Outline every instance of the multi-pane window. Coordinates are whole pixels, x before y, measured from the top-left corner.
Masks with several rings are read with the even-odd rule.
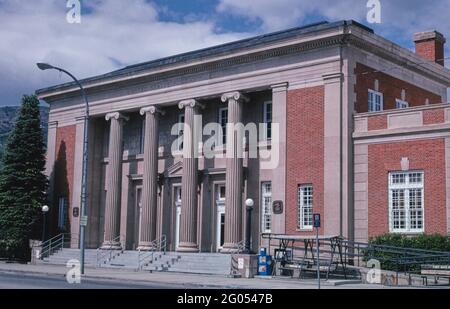
[[[220,145],[225,145],[226,143],[226,131],[228,120],[228,108],[224,107],[219,109],[219,113],[218,117],[219,123],[222,129],[222,140],[217,143]]]
[[[264,182],[263,184],[262,182],[261,198],[262,206],[261,204],[262,214],[262,222],[261,231],[264,233],[269,233],[271,232],[271,228],[272,208],[271,210],[272,205],[271,182]]]
[[[268,102],[264,102],[263,118],[264,126],[265,124],[264,140],[271,140],[272,134],[272,102],[270,101],[266,101]]]
[[[409,107],[409,106],[408,102],[398,99],[396,99],[396,108],[399,109],[405,108]]]
[[[144,118],[141,123],[140,138],[140,140],[139,153],[142,154],[144,153],[145,141],[145,118]]]
[[[382,111],[383,109],[383,94],[379,92],[369,89],[368,92],[368,111],[371,112],[378,111]]]
[[[60,197],[58,203],[58,227],[60,230],[64,230],[65,229],[67,210],[67,199],[64,197]]]
[[[183,135],[184,129],[185,115],[183,114],[179,114],[178,120],[178,124],[179,128],[178,130],[178,134],[177,141],[178,139],[178,144],[177,146],[179,151],[182,151],[183,149]]]
[[[424,232],[424,181],[423,172],[416,171],[414,172],[394,172],[389,174],[389,222],[391,232]]]
[[[301,229],[308,229],[308,230],[313,228],[313,189],[312,185],[300,185],[298,188],[298,228]]]

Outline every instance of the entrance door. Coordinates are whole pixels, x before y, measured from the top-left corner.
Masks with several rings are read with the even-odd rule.
[[[141,237],[141,232],[142,212],[142,189],[143,188],[140,187],[136,188],[135,215],[135,220],[138,224],[134,225],[136,226],[135,235],[134,246],[136,249],[139,245],[139,241]]]
[[[181,188],[182,187],[178,186],[174,188],[174,197],[176,210],[175,223],[175,250],[178,250],[180,237],[180,233],[181,215]]]
[[[224,242],[225,222],[225,186],[223,185],[219,185],[218,188],[217,192],[216,206],[217,210],[216,221],[216,244],[217,252],[220,252],[222,250]]]

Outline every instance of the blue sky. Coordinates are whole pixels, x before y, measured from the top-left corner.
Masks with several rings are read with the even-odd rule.
[[[450,20],[448,16],[449,0],[380,0],[382,10],[381,25],[367,24],[367,0],[157,0],[82,0],[82,24],[70,24],[66,22],[66,0],[0,0],[0,19],[2,23],[0,30],[0,105],[18,105],[22,94],[31,93],[36,89],[68,81],[65,77],[55,72],[40,72],[36,68],[34,63],[44,61],[67,68],[80,78],[104,73],[128,65],[236,40],[251,36],[324,20],[333,21],[345,19],[354,19],[373,28],[375,32],[407,48],[413,49],[412,37],[415,32],[433,29],[443,32],[450,39]],[[450,42],[446,49],[446,56],[450,56]]]

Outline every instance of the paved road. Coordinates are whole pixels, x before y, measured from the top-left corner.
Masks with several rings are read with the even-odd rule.
[[[120,280],[100,279],[95,279],[91,278],[83,279],[81,284],[68,284],[65,277],[60,275],[34,274],[27,275],[27,274],[11,272],[6,272],[0,271],[0,289],[150,289],[187,288],[187,285],[181,285],[146,282],[137,282]]]

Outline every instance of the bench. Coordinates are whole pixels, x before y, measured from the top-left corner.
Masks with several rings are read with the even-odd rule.
[[[428,285],[428,277],[430,276],[434,277],[435,284],[437,284],[440,277],[441,278],[447,278],[449,281],[449,286],[450,284],[450,265],[435,265],[430,264],[426,265],[422,265],[420,274],[421,274],[424,285]]]
[[[304,260],[298,260],[284,261],[284,263],[280,263],[277,265],[277,269],[283,271],[287,273],[292,277],[294,277],[294,273],[297,269],[299,272],[298,277],[300,278],[302,272],[317,272],[317,265],[314,261],[310,259]],[[326,273],[335,271],[337,268],[337,264],[333,262],[330,266],[328,262],[324,263],[319,263],[319,271]]]

